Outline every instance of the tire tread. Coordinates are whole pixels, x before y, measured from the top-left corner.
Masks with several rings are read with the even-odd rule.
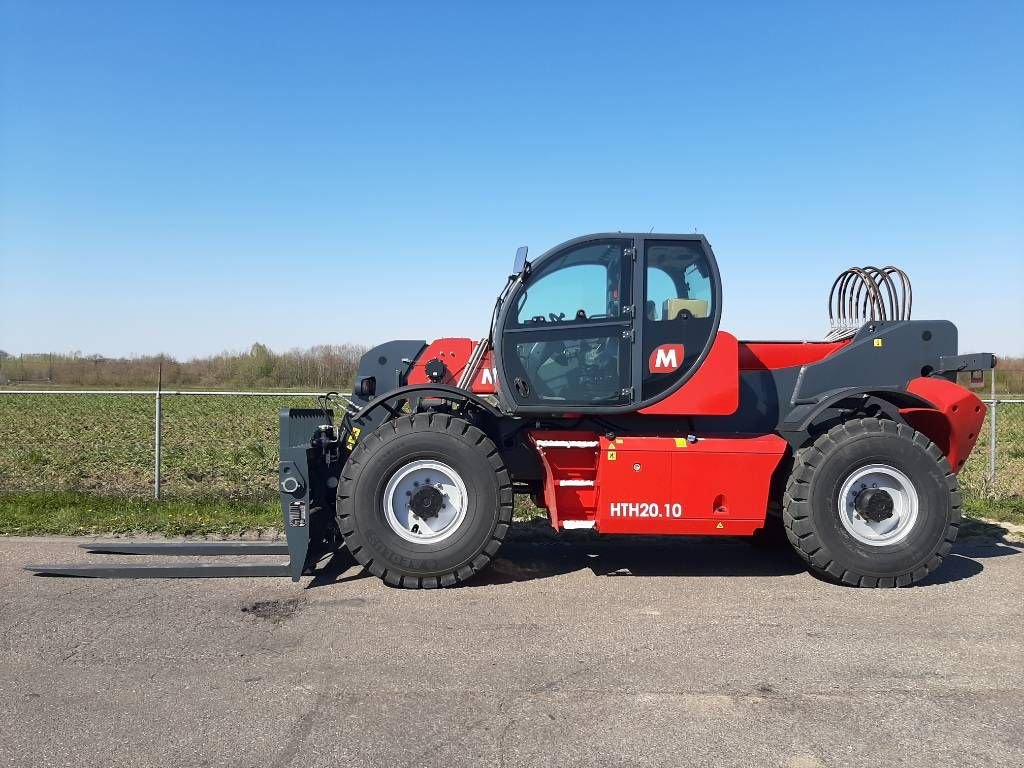
[[[486,433],[463,419],[436,412],[427,412],[400,417],[387,422],[359,441],[342,470],[337,493],[336,516],[338,528],[350,553],[363,568],[390,586],[409,589],[427,589],[456,586],[487,567],[496,555],[511,525],[513,509],[513,496],[511,478],[497,449]],[[350,505],[354,490],[353,486],[365,457],[380,446],[415,432],[436,432],[448,434],[480,448],[495,474],[498,486],[498,513],[495,526],[488,538],[471,561],[449,572],[434,576],[417,577],[386,568],[374,560],[374,555],[357,530]]]
[[[818,437],[814,442],[799,449],[794,454],[793,467],[783,494],[783,522],[787,537],[797,553],[813,571],[826,578],[853,586],[883,588],[908,586],[920,581],[941,565],[944,556],[949,553],[957,537],[962,513],[962,501],[957,478],[941,450],[924,434],[905,424],[877,418],[858,418],[845,421]],[[894,577],[876,577],[854,572],[839,563],[834,555],[818,539],[811,516],[810,483],[815,471],[832,451],[838,450],[843,444],[866,434],[891,434],[910,442],[924,450],[943,471],[950,496],[952,513],[937,551],[924,563]]]

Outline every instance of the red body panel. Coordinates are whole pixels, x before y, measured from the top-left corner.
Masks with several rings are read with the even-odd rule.
[[[426,364],[433,359],[437,359],[444,363],[449,372],[439,383],[453,385],[457,383],[472,353],[475,343],[471,338],[442,338],[431,343],[423,351],[415,361],[407,376],[407,383],[411,385],[431,383],[425,372]]]
[[[920,378],[912,379],[906,390],[934,404],[935,408],[917,408],[901,409],[900,413],[909,424],[929,437],[944,453],[954,471],[959,473],[976,442],[985,417],[986,407],[974,393],[956,384],[940,378]]]
[[[496,394],[497,376],[494,361],[493,351],[489,350],[485,355],[471,385],[471,390],[477,394]]]
[[[739,391],[738,343],[735,337],[725,332],[719,332],[707,357],[694,374],[675,392],[645,408],[638,413],[649,415],[728,415],[734,413],[739,405]]]
[[[743,371],[762,370],[772,370],[815,363],[836,352],[849,344],[850,339],[836,342],[747,341],[739,341],[739,369]]]
[[[440,383],[455,386],[459,380],[477,342],[473,339],[453,337],[439,339],[429,344],[416,360],[407,377],[407,383],[411,385],[431,383],[425,372],[426,363],[436,358],[443,362],[448,370],[448,374]],[[496,393],[493,352],[488,350],[479,366],[470,388],[475,394],[492,394]]]
[[[601,533],[749,535],[764,525],[771,477],[787,447],[786,441],[777,435],[706,437],[690,442],[684,437],[625,437],[612,440],[592,433],[534,430],[529,433],[542,459],[545,470],[544,500],[555,528],[565,527],[566,521],[589,521]]]
[[[543,499],[537,500],[548,509],[551,525],[557,529],[563,527],[563,520],[594,520],[596,511],[597,471],[600,455],[597,433],[568,430],[533,430],[529,433],[544,466],[544,484]],[[566,444],[554,446],[545,445],[551,442]]]

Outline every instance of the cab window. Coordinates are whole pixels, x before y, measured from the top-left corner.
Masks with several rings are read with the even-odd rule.
[[[502,340],[503,376],[517,405],[563,409],[567,406],[611,406],[628,402],[631,395],[631,346],[629,330],[633,324],[632,314],[622,309],[631,304],[630,289],[634,264],[629,248],[633,241],[619,238],[585,242],[544,260],[529,276],[506,317]]]
[[[649,321],[660,322],[676,319],[680,313],[686,313],[707,316],[713,311],[710,275],[702,272],[700,267],[695,263],[675,267],[669,263],[668,258],[663,258],[658,266],[647,265],[647,296],[645,316]]]
[[[622,303],[621,298],[623,280],[622,247],[619,243],[593,243],[569,251],[545,264],[541,273],[533,276],[526,290],[520,295],[514,320],[517,327],[555,323],[617,319],[620,315]]]
[[[716,294],[712,273],[702,242],[695,241],[646,241],[644,249],[645,297],[643,320],[643,366],[642,398],[647,399],[667,390],[691,370],[710,339],[717,310],[714,304]]]

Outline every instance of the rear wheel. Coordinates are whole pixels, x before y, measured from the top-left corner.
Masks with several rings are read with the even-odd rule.
[[[360,564],[390,585],[411,588],[452,586],[485,568],[497,552],[511,522],[512,494],[509,475],[493,442],[484,433],[464,420],[438,413],[422,413],[388,422],[361,440],[345,464],[338,490],[337,522],[348,549]]]
[[[784,497],[784,523],[789,541],[813,570],[828,578],[855,586],[874,587],[905,586],[918,581],[939,566],[955,540],[961,516],[961,500],[956,477],[939,448],[924,435],[908,426],[885,419],[863,418],[840,424],[797,453]]]

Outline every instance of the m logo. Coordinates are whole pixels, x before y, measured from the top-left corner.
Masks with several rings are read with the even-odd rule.
[[[654,374],[661,374],[674,372],[679,369],[682,364],[685,354],[683,345],[679,344],[667,344],[659,346],[653,350],[649,358],[649,371]]]
[[[485,365],[476,376],[474,381],[471,386],[471,390],[479,394],[491,394],[495,392],[497,381],[495,369]]]

